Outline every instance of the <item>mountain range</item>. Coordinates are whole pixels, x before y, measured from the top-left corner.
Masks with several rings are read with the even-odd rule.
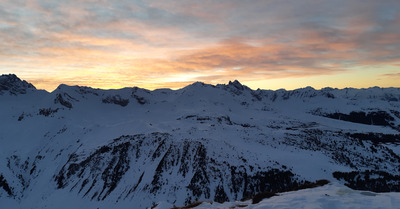
[[[200,201],[222,203],[250,199],[261,193],[279,193],[291,191],[324,179],[330,182],[329,187],[348,187],[354,190],[377,192],[400,192],[400,88],[395,88],[340,89],[326,88],[319,90],[309,87],[293,90],[253,90],[236,80],[227,84],[213,85],[197,82],[178,90],[165,89],[149,90],[136,87],[113,90],[94,89],[89,87],[61,85],[52,92],[37,89],[31,84],[20,79],[15,75],[0,75],[0,208],[105,208],[140,208],[155,207],[161,203],[171,206],[184,206]]]

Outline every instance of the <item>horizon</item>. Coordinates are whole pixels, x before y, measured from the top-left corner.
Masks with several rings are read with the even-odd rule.
[[[315,88],[311,86],[306,86],[294,89],[284,89],[286,88],[272,89],[252,88],[243,83],[239,80],[237,79],[230,81],[226,83],[221,83],[213,84],[207,83],[200,81],[194,81],[194,82],[180,88],[165,88],[149,89],[138,86],[128,86],[117,88],[95,88],[97,87],[79,85],[69,84],[60,83],[56,88],[50,91],[45,89],[37,88],[34,84],[27,80],[20,78],[18,75],[10,73],[8,74],[2,74],[0,77],[2,76],[6,76],[13,75],[17,77],[19,79],[33,85],[37,90],[43,90],[49,93],[51,93],[61,86],[63,85],[71,87],[77,86],[78,87],[83,87],[95,89],[106,90],[118,90],[126,88],[138,88],[152,91],[165,89],[174,90],[179,90],[194,84],[197,83],[201,83],[207,85],[215,86],[220,85],[230,85],[228,84],[232,82],[232,83],[236,81],[240,83],[240,84],[249,88],[253,91],[258,90],[275,91],[282,90],[287,91],[291,91],[308,88],[311,88],[318,91],[320,90],[329,88],[334,89],[340,90],[347,89],[361,89],[382,88],[400,88],[400,87],[388,87],[372,86],[364,88],[352,88],[354,87],[336,88],[328,86],[327,86],[320,88]]]
[[[327,87],[338,88],[400,87],[400,2],[396,0],[377,1],[373,0],[335,1],[273,1],[257,0],[249,2],[225,0],[219,1],[157,1],[146,2],[139,0],[123,2],[104,1],[96,2],[77,0],[66,2],[38,0],[23,1],[5,0],[0,3],[0,74],[13,73],[33,84],[38,88],[51,92],[61,83],[105,89],[116,89],[128,86],[137,86],[148,89],[170,88],[178,89],[197,81],[212,84],[225,83],[236,79],[252,89],[284,89],[291,90],[310,86],[316,89]]]

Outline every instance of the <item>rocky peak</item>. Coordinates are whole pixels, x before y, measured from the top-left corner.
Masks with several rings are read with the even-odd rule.
[[[244,86],[237,80],[232,81],[234,82],[230,81],[229,80],[228,86],[230,86],[234,87],[239,90],[244,90],[245,88],[245,86]]]
[[[22,94],[26,94],[27,90],[30,89],[34,90],[36,89],[32,84],[20,79],[14,74],[4,74],[0,76],[0,94],[2,94],[6,91],[10,91],[8,92],[13,95]]]
[[[248,90],[252,90],[246,86],[241,84],[238,80],[234,80],[233,82],[231,81],[226,85],[217,85],[217,87],[222,87],[222,88],[231,92],[236,95],[239,95],[243,93],[243,91]]]

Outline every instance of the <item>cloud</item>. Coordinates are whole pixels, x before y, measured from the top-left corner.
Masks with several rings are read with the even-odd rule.
[[[135,60],[132,64],[140,69],[140,73],[145,77],[145,72],[159,77],[180,79],[184,78],[188,81],[203,81],[211,83],[226,82],[234,79],[249,80],[266,79],[288,77],[300,77],[314,75],[321,75],[332,74],[342,70],[340,65],[333,63],[330,65],[325,62],[317,62],[319,55],[304,52],[300,47],[299,49],[283,45],[270,43],[254,46],[245,42],[245,40],[226,40],[212,47],[196,50],[186,50],[185,53],[180,52],[181,56],[173,60],[152,59],[144,60]],[[134,68],[132,70],[126,69],[120,72],[128,76],[139,74]]]
[[[381,76],[393,78],[400,78],[400,73],[391,73],[387,74],[382,74]]]
[[[368,66],[397,66],[400,62],[400,5],[397,0],[376,1],[372,0],[337,1],[255,0],[250,2],[238,0],[196,1],[187,0],[173,1],[158,0],[152,1],[90,1],[86,0],[56,1],[32,0],[23,1],[15,0],[0,1],[0,72],[5,73],[20,73],[33,79],[45,88],[53,89],[57,81],[108,88],[120,86],[140,85],[150,87],[170,87],[175,88],[193,81],[201,81],[214,83],[237,79],[244,81],[250,81],[279,78],[293,78],[323,75],[332,75]]]

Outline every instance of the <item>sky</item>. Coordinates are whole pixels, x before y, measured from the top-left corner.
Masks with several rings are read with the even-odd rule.
[[[108,0],[1,0],[0,5],[0,74],[14,74],[41,89],[52,91],[60,84],[87,86],[106,89],[138,86],[146,89],[169,88],[177,89],[197,81],[212,84],[227,83],[231,80],[237,80],[253,89],[294,89],[309,86],[319,89],[325,87],[343,88],[347,87],[364,88],[376,86],[385,87],[400,87],[400,0],[195,0]]]

